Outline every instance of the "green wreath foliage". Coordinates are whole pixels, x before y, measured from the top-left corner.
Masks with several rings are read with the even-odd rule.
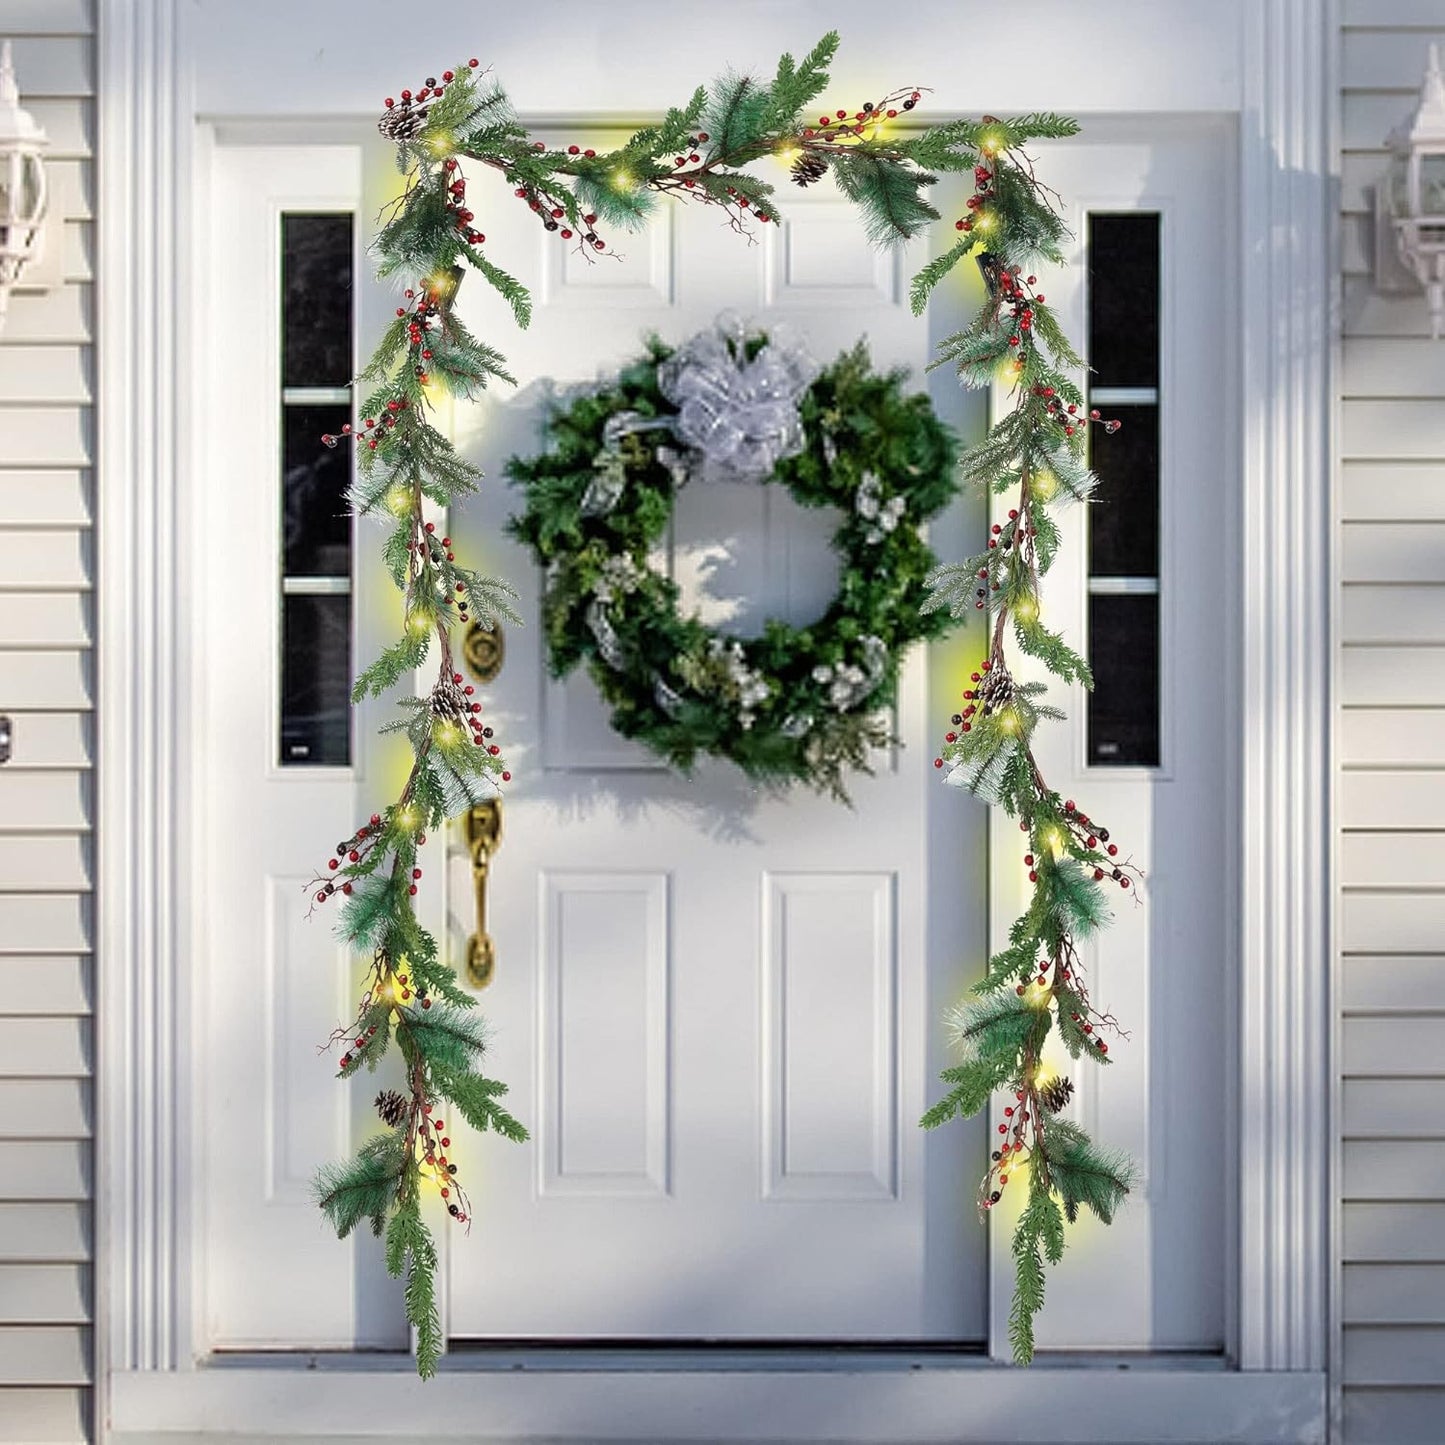
[[[891,740],[884,715],[894,700],[902,657],[910,644],[942,634],[952,623],[941,611],[926,610],[926,580],[938,564],[919,530],[956,492],[958,442],[922,393],[905,391],[906,370],[875,372],[862,342],[822,370],[799,402],[805,449],[779,463],[770,478],[806,507],[834,506],[845,514],[831,541],[841,563],[838,590],[824,614],[804,628],[769,619],[758,638],[734,638],[681,611],[677,584],[648,562],[667,532],[679,480],[665,452],[686,450],[665,426],[628,431],[610,445],[603,435],[610,419],[632,413],[646,422],[676,414],[658,386],[658,369],[673,350],[656,337],[615,379],[558,407],[546,422],[547,451],[507,462],[506,474],[525,491],[525,507],[507,526],[546,570],[542,609],[551,673],[559,678],[584,664],[610,708],[613,727],[688,773],[705,754],[729,759],[757,783],[779,788],[798,781],[845,801],[848,770],[869,771],[869,749]],[[621,488],[609,510],[586,505],[599,476]],[[601,644],[593,621],[599,598],[605,606],[609,645]],[[755,333],[746,341],[749,361],[767,340]]]

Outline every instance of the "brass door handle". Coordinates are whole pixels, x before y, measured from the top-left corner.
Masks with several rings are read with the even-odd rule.
[[[502,835],[502,803],[500,799],[492,799],[471,807],[465,816],[466,836],[471,857],[476,909],[476,930],[468,940],[467,967],[470,983],[479,990],[490,983],[494,975],[495,961],[495,946],[486,928],[486,891],[491,858],[499,847]]]

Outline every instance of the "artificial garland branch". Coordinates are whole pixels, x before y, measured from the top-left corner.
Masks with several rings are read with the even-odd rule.
[[[383,1090],[376,1111],[388,1128],[350,1161],[321,1169],[316,1196],[341,1237],[366,1219],[385,1240],[388,1269],[407,1273],[406,1312],[417,1331],[417,1372],[432,1375],[442,1345],[434,1292],[437,1251],[420,1212],[423,1186],[435,1185],[456,1220],[470,1214],[436,1109],[444,1099],[473,1127],[524,1140],[527,1132],[498,1104],[506,1086],[477,1072],[487,1041],[465,992],[414,914],[424,836],[510,779],[470,689],[453,669],[449,631],[459,622],[510,617],[510,587],[459,566],[448,540],[423,518],[426,503],[443,510],[474,491],[481,477],[429,420],[440,392],[472,397],[494,379],[510,381],[502,355],[470,334],[453,309],[457,283],[470,266],[529,323],[528,291],[490,259],[468,203],[464,161],[500,174],[541,225],[590,257],[612,253],[602,231],[639,226],[665,194],[719,208],[736,231],[779,220],[774,186],[745,168],[765,157],[788,162],[795,184],[809,185],[830,169],[876,243],[912,239],[940,217],[924,195],[941,171],[974,172],[975,188],[953,246],[925,266],[911,284],[915,312],[949,271],[986,241],[991,297],[974,326],[944,346],[968,382],[986,379],[1015,345],[1021,405],[962,461],[965,475],[991,488],[1019,488],[1022,527],[966,567],[936,573],[934,602],[956,604],[980,569],[1000,608],[989,658],[982,662],[967,717],[947,742],[952,778],[1019,815],[1036,854],[1055,837],[1031,910],[1015,924],[1012,949],[990,961],[980,1001],[954,1021],[972,1056],[945,1077],[958,1086],[924,1123],[983,1109],[992,1090],[1014,1085],[1032,1137],[1033,1187],[1015,1245],[1020,1267],[1013,1339],[1020,1360],[1031,1354],[1030,1320],[1042,1301],[1041,1247],[1053,1261],[1063,1253],[1062,1217],[1084,1202],[1107,1218],[1126,1187],[1125,1174],[1057,1113],[1069,1091],[1044,1080],[1038,1062],[1051,1017],[1022,984],[1040,968],[1038,989],[1059,1005],[1059,1032],[1073,1052],[1104,1058],[1071,941],[1103,920],[1096,885],[1080,869],[1098,856],[1088,820],[1047,790],[1027,743],[1039,718],[1059,715],[1037,700],[1043,685],[1009,683],[1001,639],[1007,610],[1020,646],[1062,679],[1087,678],[1087,666],[1037,622],[1037,583],[1058,544],[1042,482],[1047,467],[1061,490],[1085,497],[1091,484],[1076,443],[1063,446],[1041,388],[1055,372],[1022,336],[1032,325],[1059,369],[1080,365],[1041,299],[1025,314],[1019,271],[1037,257],[1059,263],[1062,225],[1021,147],[1034,138],[1071,136],[1076,123],[1052,114],[953,121],[904,134],[894,123],[922,100],[922,88],[892,90],[880,101],[804,115],[823,90],[839,38],[829,33],[800,63],[784,55],[771,81],[731,73],[610,151],[532,141],[500,86],[472,61],[388,102],[378,128],[395,142],[405,185],[374,238],[379,272],[410,283],[362,378],[374,384],[358,427],[342,434],[359,445],[353,510],[389,523],[384,561],[406,603],[404,634],[358,677],[352,699],[384,693],[424,664],[435,634],[440,668],[429,695],[399,700],[414,763],[401,795],[345,839],[311,887],[318,904],[341,894],[340,937],[372,958],[367,988],[341,1041],[341,1077],[375,1067],[394,1036],[404,1062],[407,1095]],[[1061,376],[1047,383],[1073,407],[1078,395]]]

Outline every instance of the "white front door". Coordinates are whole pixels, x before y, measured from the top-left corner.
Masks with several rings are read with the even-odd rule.
[[[930,737],[947,700],[930,690],[926,655],[916,650],[904,670],[896,725],[904,746],[876,756],[876,776],[852,783],[853,810],[796,788],[781,800],[759,794],[730,764],[707,763],[688,781],[612,732],[590,679],[546,682],[535,562],[501,532],[520,500],[501,476],[508,455],[538,450],[546,382],[584,382],[635,357],[649,329],[675,344],[729,309],[765,324],[785,321],[825,363],[866,335],[876,367],[910,366],[917,389],[931,349],[928,327],[908,312],[907,282],[920,256],[873,252],[851,207],[828,183],[786,195],[786,222],[748,243],[713,209],[666,202],[645,233],[613,239],[626,261],[586,259],[508,197],[486,197],[487,246],[533,290],[536,314],[524,334],[478,280],[465,283],[458,304],[470,327],[503,348],[521,387],[456,413],[456,439],[490,479],[449,524],[458,548],[519,585],[527,627],[507,629],[505,663],[488,705],[513,773],[487,904],[496,975],[479,1000],[496,1031],[489,1069],[512,1085],[511,1106],[534,1132],[527,1148],[464,1137],[457,1155],[476,1204],[470,1236],[450,1231],[450,1328],[453,1337],[732,1339],[981,1339],[984,1235],[968,1212],[962,1137],[924,1136],[916,1122],[935,1094],[942,1007],[964,981],[959,929],[980,926],[979,899],[934,870],[929,820],[948,813],[957,850],[961,800],[936,785]],[[824,611],[837,581],[828,539],[837,519],[800,509],[776,486],[718,484],[684,489],[675,515],[670,566],[710,620],[751,635],[769,614],[802,624]],[[462,859],[451,873],[456,952],[469,925],[470,871]],[[576,129],[542,138],[601,146],[615,141]]]

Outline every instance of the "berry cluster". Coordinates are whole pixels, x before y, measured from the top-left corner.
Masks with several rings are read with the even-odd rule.
[[[350,423],[345,423],[339,436],[327,433],[322,434],[321,441],[329,448],[335,448],[343,437],[360,437],[366,433],[375,431],[375,435],[366,437],[368,448],[373,451],[377,450],[380,441],[401,420],[400,413],[408,409],[409,403],[406,397],[388,401],[385,411],[378,417],[363,418],[363,432],[357,433]]]
[[[986,202],[996,197],[994,186],[994,172],[987,164],[979,163],[974,169],[975,185],[975,193],[966,200],[966,210],[972,214],[958,218],[955,222],[955,229],[966,233],[973,231],[975,224],[988,219],[985,215],[980,214]]]
[[[361,825],[351,837],[338,843],[333,857],[328,860],[328,872],[334,874],[342,866],[343,860],[351,864],[361,863],[369,856],[383,830],[381,815],[373,813],[368,824]],[[309,886],[321,885],[315,895],[315,903],[323,903],[337,891],[348,897],[353,891],[352,882],[322,875]],[[425,841],[424,835],[419,835],[419,842]]]
[[[440,80],[429,75],[415,94],[408,88],[400,91],[400,104],[394,97],[386,97],[384,101],[385,112],[378,122],[378,129],[387,139],[406,140],[414,138],[425,125],[431,103],[442,95],[446,86],[455,79],[455,71],[445,70]],[[480,65],[478,59],[470,59],[466,68],[475,69]]]
[[[445,1135],[444,1121],[432,1117],[433,1105],[428,1101],[422,1105],[419,1127],[423,1152],[423,1172],[432,1171],[440,1182],[440,1195],[447,1203],[448,1213],[460,1223],[468,1222],[472,1205],[456,1179],[457,1165],[448,1159],[445,1152],[451,1145],[451,1139]],[[454,1189],[457,1197],[451,1198]]]

